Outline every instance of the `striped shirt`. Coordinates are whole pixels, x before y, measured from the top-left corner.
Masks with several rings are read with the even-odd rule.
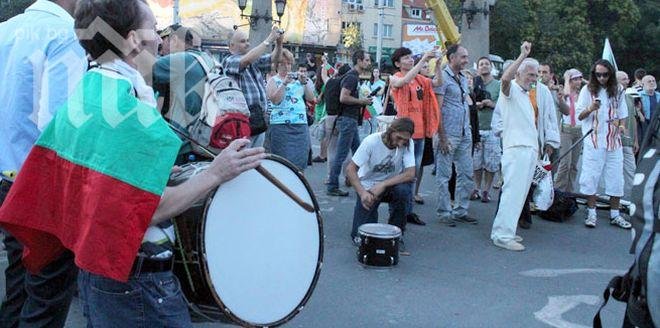
[[[267,107],[267,99],[264,74],[271,70],[271,54],[267,54],[260,57],[256,62],[252,63],[241,69],[240,62],[244,55],[232,55],[226,58],[222,64],[226,74],[236,79],[240,85],[247,102],[248,106],[261,106],[262,110],[266,111]]]

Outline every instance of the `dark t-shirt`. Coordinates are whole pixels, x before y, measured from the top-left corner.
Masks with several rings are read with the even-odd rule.
[[[358,89],[359,77],[359,73],[354,69],[348,71],[342,81],[341,86],[342,89],[347,89],[351,91],[351,96],[355,98],[359,98]],[[363,107],[362,105],[343,105],[341,111],[340,115],[357,119],[360,117],[361,111]]]

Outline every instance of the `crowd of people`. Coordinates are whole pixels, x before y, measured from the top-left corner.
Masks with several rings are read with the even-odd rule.
[[[365,50],[354,51],[348,64],[332,66],[327,56],[308,55],[300,62],[283,46],[284,32],[274,26],[268,37],[256,45],[239,29],[228,40],[230,55],[220,63],[201,49],[201,37],[191,28],[177,24],[157,32],[153,11],[143,1],[38,0],[23,13],[0,25],[0,53],[9,60],[0,69],[5,88],[0,90],[4,123],[0,128],[1,211],[0,218],[9,265],[6,271],[7,293],[0,312],[0,325],[10,327],[20,325],[63,326],[77,284],[90,327],[107,327],[119,322],[127,326],[190,326],[190,316],[172,270],[174,235],[172,219],[217,186],[258,165],[268,152],[286,158],[302,172],[313,163],[327,163],[326,195],[345,198],[350,192],[340,185],[341,174],[357,196],[350,238],[359,245],[358,226],[378,221],[378,204],[388,202],[390,209],[388,222],[405,232],[407,223],[426,224],[414,211],[415,204],[425,204],[419,192],[424,166],[434,165],[437,222],[447,227],[489,221],[492,217],[469,216],[471,201],[492,202],[495,188],[501,188],[491,234],[493,245],[512,251],[525,250],[516,228],[530,229],[534,171],[540,158],[563,159],[553,164],[555,187],[587,198],[586,227],[596,228],[596,195],[610,196],[610,223],[626,230],[632,226],[619,210],[620,199],[630,195],[639,143],[660,103],[655,78],[638,69],[632,86],[625,72],[617,71],[608,60],[597,59],[587,74],[571,67],[559,78],[549,65],[530,58],[532,43],[522,43],[519,57],[505,69],[499,81],[493,74],[493,64],[487,56],[476,60],[476,70],[469,69],[469,50],[458,44],[416,55],[403,46],[390,56],[396,71],[385,80]],[[188,131],[201,112],[207,68],[218,66],[239,84],[249,110],[250,140],[237,139],[215,157],[197,151]],[[166,186],[167,178],[179,165],[196,161],[211,161],[207,170],[176,187]],[[68,209],[39,199],[45,195],[34,189],[54,190],[65,180],[67,189],[57,200],[72,203]],[[108,197],[110,185],[139,200],[135,206],[116,206],[117,196]],[[313,157],[310,125],[320,126],[320,153]],[[120,253],[98,246],[99,242],[116,239],[127,245]],[[359,140],[361,124],[385,127]],[[22,210],[27,201],[37,204],[31,211]],[[19,35],[39,35],[27,42]],[[73,221],[81,225],[69,230]]]

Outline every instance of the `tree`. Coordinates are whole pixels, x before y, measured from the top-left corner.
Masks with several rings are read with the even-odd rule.
[[[0,3],[0,22],[3,22],[14,16],[15,16],[21,13],[35,1],[33,0],[2,0]]]
[[[645,68],[648,73],[656,76],[660,76],[660,64],[657,59],[660,52],[660,41],[657,36],[660,35],[660,3],[656,0],[636,0],[634,4],[638,7],[640,16],[638,21],[628,32],[624,34],[621,43],[613,43],[614,51],[620,70],[624,70],[630,74],[637,68]]]
[[[342,30],[342,42],[344,47],[349,50],[349,53],[353,53],[354,51],[362,49],[362,33],[360,27],[354,23],[350,23],[347,27]]]
[[[593,62],[601,56],[605,37],[609,37],[613,45],[618,64],[624,63],[628,65],[629,56],[624,56],[625,52],[617,51],[621,49],[630,49],[627,40],[632,38],[630,34],[639,20],[640,10],[632,0],[509,0],[496,2],[491,15],[490,36],[491,52],[499,54],[506,58],[514,58],[518,55],[521,42],[527,40],[533,43],[532,56],[541,61],[550,63],[559,75],[568,68],[577,68],[584,72],[589,70]],[[656,9],[652,20],[657,23],[660,6],[648,0],[647,5]],[[652,61],[657,53],[657,40],[655,51],[651,56],[652,45],[648,52],[649,56],[644,61]],[[646,25],[657,33],[657,24]]]

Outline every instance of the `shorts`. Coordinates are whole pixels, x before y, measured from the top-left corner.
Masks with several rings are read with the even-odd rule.
[[[480,170],[482,169],[492,173],[497,172],[500,168],[502,155],[501,142],[500,138],[496,136],[491,130],[480,130],[481,148],[477,149],[475,148],[473,156],[473,170]]]
[[[610,196],[620,197],[623,196],[624,177],[623,176],[623,151],[621,147],[611,151],[604,149],[595,149],[591,143],[583,143],[582,164],[579,181],[580,187],[580,192],[586,195],[595,195],[598,189],[600,178],[604,179],[605,193]]]

